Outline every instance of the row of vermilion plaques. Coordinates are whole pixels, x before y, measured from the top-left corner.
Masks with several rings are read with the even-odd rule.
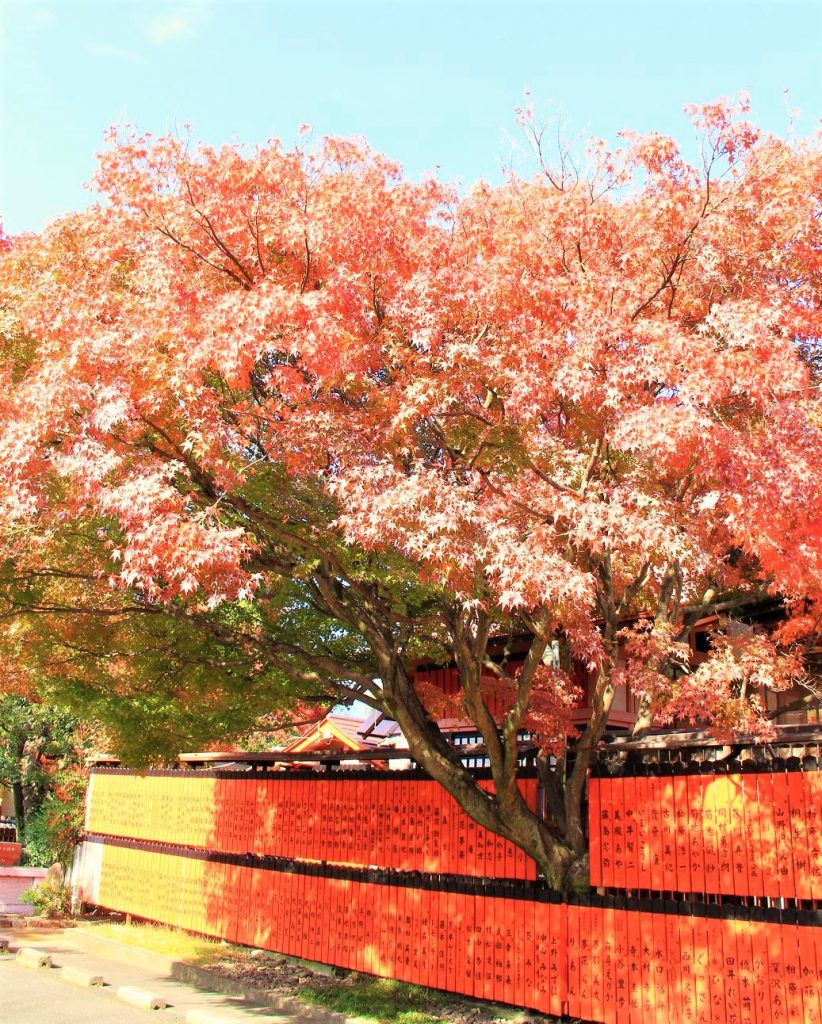
[[[822,771],[812,770],[703,775],[596,777],[589,779],[589,823],[592,886],[776,898],[822,899]]]
[[[694,904],[603,897],[562,903],[528,884],[482,888],[434,878],[423,888],[407,876],[349,871],[306,865],[296,870],[274,869],[263,862],[227,863],[185,850],[136,848],[127,841],[106,840],[102,848],[92,840],[95,879],[85,878],[86,896],[100,905],[224,939],[373,974],[605,1024],[815,1024],[822,1019],[822,928],[801,921],[802,912],[732,908]]]
[[[438,783],[426,778],[395,772],[343,772],[320,776],[287,772],[210,774],[188,771],[140,775],[118,771],[92,772],[85,827],[90,832],[221,851],[404,870],[532,880],[536,875],[535,863],[514,844],[474,823]],[[528,777],[519,782],[527,804],[536,808],[538,780]],[[491,790],[491,782],[480,782],[484,788]]]

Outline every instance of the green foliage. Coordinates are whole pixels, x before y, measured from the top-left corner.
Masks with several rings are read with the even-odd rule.
[[[63,708],[30,700],[23,695],[0,695],[0,785],[11,787],[13,782],[20,780],[26,788],[42,795],[50,787],[51,764],[72,758],[75,744],[74,731],[77,724],[75,718]]]
[[[84,822],[85,797],[87,786],[87,776],[77,768],[64,770],[54,790],[46,794],[42,803],[28,816],[25,837],[26,860],[31,866],[47,867],[57,862],[64,868],[69,867],[75,847],[79,844]]]
[[[61,706],[29,699],[20,695],[0,695],[0,784],[10,788],[17,782],[22,789],[24,806],[15,808],[18,832],[26,862],[38,866],[48,866],[56,862],[67,865],[82,828],[85,791],[87,783],[84,761],[89,737],[69,710]]]
[[[433,1012],[434,994],[423,988],[389,979],[354,976],[343,984],[332,987],[308,984],[300,992],[300,999],[315,1005],[320,1005],[340,1013],[372,1019],[384,1024],[436,1024],[441,1019]]]
[[[314,480],[290,479],[281,466],[258,464],[242,483],[241,498],[266,515],[289,520],[288,536],[275,542],[276,566],[261,576],[253,600],[235,600],[210,608],[176,600],[166,607],[110,586],[111,554],[126,544],[120,526],[104,517],[50,532],[54,560],[62,566],[59,574],[27,573],[10,560],[0,564],[0,603],[24,613],[0,638],[0,655],[20,674],[18,685],[86,721],[103,726],[107,750],[132,767],[169,763],[182,751],[229,745],[253,733],[260,717],[294,708],[306,696],[334,705],[351,679],[380,675],[370,646],[360,632],[321,609],[311,588],[324,549],[336,560],[350,584],[374,593],[395,614],[410,621],[430,614],[439,594],[399,554],[369,553],[346,543],[331,525],[340,511]],[[405,656],[440,661],[446,657],[437,637],[415,628],[405,640]],[[227,526],[244,526],[246,520],[225,509]],[[70,609],[70,614],[29,614],[33,608]]]
[[[26,823],[25,836],[25,857],[27,864],[33,867],[47,867],[56,862],[62,862],[55,850],[49,820],[48,810],[43,805],[29,815]]]
[[[257,610],[246,602],[237,602],[195,620],[162,615],[131,613],[104,619],[93,615],[51,622],[35,621],[26,624],[26,646],[19,656],[25,660],[31,683],[44,698],[65,707],[78,719],[103,725],[109,750],[134,767],[173,760],[181,750],[192,750],[248,732],[260,715],[299,697],[299,687],[276,666],[232,641],[239,631],[257,632],[262,628]],[[116,595],[101,594],[99,602],[116,603]],[[223,641],[218,632],[224,628],[229,639]],[[61,600],[50,593],[47,600]]]
[[[23,892],[20,897],[21,902],[32,904],[40,916],[55,916],[64,917],[70,915],[72,898],[71,888],[62,882],[62,878],[50,874],[41,882],[35,884]]]

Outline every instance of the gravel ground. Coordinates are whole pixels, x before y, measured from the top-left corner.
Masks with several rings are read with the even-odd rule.
[[[322,970],[316,971],[292,959],[258,950],[240,951],[232,950],[223,958],[208,965],[208,969],[227,977],[283,995],[299,996],[301,990],[308,985],[317,990],[333,990],[352,986],[372,979],[354,972]],[[499,1024],[550,1024],[550,1018],[492,1004],[474,1002],[437,990],[417,989],[420,999],[414,1001],[414,1009],[427,1013],[448,1024]]]

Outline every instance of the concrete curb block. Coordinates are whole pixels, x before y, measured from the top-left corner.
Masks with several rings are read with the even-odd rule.
[[[45,968],[51,968],[52,964],[52,957],[33,947],[22,947],[17,950],[16,958],[17,962],[24,966],[38,969]]]
[[[116,991],[117,999],[138,1009],[151,1010],[161,1010],[166,1009],[168,1004],[164,998],[147,990],[131,986],[120,986]]]
[[[104,983],[103,975],[98,974],[94,974],[75,967],[67,966],[61,969],[59,976],[61,980],[76,987],[86,988],[89,987],[101,987]]]

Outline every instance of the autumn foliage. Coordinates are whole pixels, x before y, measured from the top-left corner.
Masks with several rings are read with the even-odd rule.
[[[486,822],[524,843],[511,778],[517,732],[526,725],[556,750],[577,697],[569,666],[582,663],[596,676],[591,720],[574,775],[562,783],[553,830],[538,842],[580,847],[578,812],[588,746],[603,732],[615,685],[632,684],[650,721],[695,718],[728,729],[764,730],[761,687],[785,687],[803,671],[798,645],[816,630],[822,590],[822,413],[818,385],[822,163],[817,145],[761,134],[738,107],[723,101],[691,110],[698,140],[693,161],[668,137],[626,135],[617,149],[592,143],[585,167],[544,157],[537,173],[460,193],[434,180],[406,182],[398,166],[355,140],[214,150],[171,137],[111,136],[94,182],[106,201],[11,242],[2,258],[3,387],[0,402],[0,533],[5,559],[6,642],[17,672],[58,675],[76,692],[146,694],[154,682],[176,702],[229,708],[239,680],[248,700],[265,705],[317,692],[353,694],[396,716],[423,763]],[[473,791],[414,695],[410,672],[420,657],[458,664],[466,686],[461,709],[486,738],[499,793],[496,802]],[[709,659],[692,673],[683,654],[683,622],[765,594],[786,602],[786,636],[717,643]],[[506,634],[534,637],[523,661],[499,655]],[[505,712],[489,713],[489,682]],[[523,127],[537,143],[540,131],[523,111]],[[545,657],[552,639],[562,646],[559,660]]]

